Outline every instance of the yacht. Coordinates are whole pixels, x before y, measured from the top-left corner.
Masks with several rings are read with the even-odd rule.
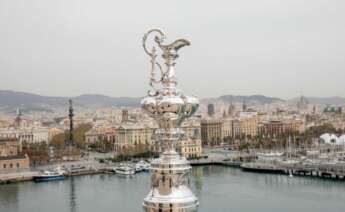
[[[123,165],[123,166],[116,167],[113,169],[116,174],[127,175],[134,175],[136,170],[136,169],[131,167],[127,165]]]

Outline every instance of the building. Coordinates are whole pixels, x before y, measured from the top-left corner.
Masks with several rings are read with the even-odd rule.
[[[302,131],[303,121],[301,120],[287,120],[285,121],[284,122],[284,128],[285,132],[291,133],[300,132]]]
[[[0,138],[0,171],[15,171],[19,169],[25,169],[29,168],[29,163],[30,165],[29,159],[27,155],[20,155],[19,152],[21,152],[20,145],[18,145],[18,139],[14,138]]]
[[[231,121],[232,131],[232,138],[235,139],[239,139],[241,136],[241,123],[239,119],[234,119]]]
[[[236,108],[235,107],[235,106],[231,103],[228,108],[228,115],[229,117],[233,117],[235,113]]]
[[[43,142],[48,143],[50,139],[49,133],[49,129],[47,128],[40,127],[36,128],[26,128],[22,129],[10,128],[0,129],[0,137],[5,138],[17,138],[20,143],[26,142],[29,143],[39,143]]]
[[[50,138],[49,133],[49,129],[47,128],[40,127],[38,128],[33,128],[27,132],[32,134],[32,140],[28,142],[30,143],[43,143],[41,142],[49,143]]]
[[[144,124],[139,123],[135,122],[123,122],[116,130],[115,147],[115,151],[121,151],[142,146],[143,147],[150,147],[153,145],[152,138],[154,130],[155,129],[151,127]]]
[[[221,138],[222,136],[222,141],[225,142],[229,143],[232,137],[233,132],[232,125],[232,119],[223,119],[222,122],[222,126],[221,131],[222,135]]]
[[[205,119],[201,120],[201,140],[203,145],[208,146],[219,146],[223,141],[223,132],[222,134],[223,128],[223,121],[222,119],[218,119],[213,118],[209,119]]]
[[[225,118],[226,119],[220,118],[207,118],[209,119],[205,119],[201,120],[201,140],[203,145],[210,146],[217,146],[225,144],[223,143],[225,142],[229,142],[230,140],[233,136],[233,131],[234,131],[232,123],[232,121],[234,120]]]
[[[182,124],[181,128],[184,132],[183,136],[182,136],[180,141],[177,142],[177,150],[183,157],[190,158],[196,158],[201,156],[202,154],[202,144],[200,136],[201,129],[200,128],[200,123],[199,121],[194,119],[189,119],[191,120],[188,120]]]
[[[273,120],[269,121],[261,122],[259,125],[259,133],[261,136],[270,137],[275,137],[279,135],[282,135],[284,131],[284,125],[282,121],[278,120]]]
[[[201,156],[202,154],[202,148],[201,139],[194,138],[196,139],[186,139],[182,140],[177,143],[177,150],[183,157],[190,158],[197,158]]]
[[[19,150],[18,142],[16,138],[0,138],[0,156],[14,156],[18,155],[18,152],[22,150],[20,148]]]
[[[248,107],[245,101],[243,101],[242,106],[242,111],[245,112],[247,111]]]
[[[120,121],[125,122],[129,121],[129,114],[127,109],[123,109],[122,112],[122,120]]]
[[[259,123],[258,131],[259,135],[267,137],[277,137],[283,135],[295,133],[300,132],[303,122],[299,120],[290,120],[286,121],[276,120],[270,120],[272,121],[267,121]]]
[[[307,98],[303,96],[302,95],[297,103],[297,108],[300,110],[304,110],[308,109],[308,106],[309,102]]]
[[[208,116],[214,116],[215,114],[215,108],[214,104],[208,104],[207,109]]]
[[[240,121],[240,131],[241,135],[249,137],[255,137],[257,134],[258,124],[258,120],[257,116],[252,116],[250,117],[241,118]]]
[[[115,144],[116,134],[116,130],[115,128],[107,127],[109,128],[101,127],[94,127],[85,133],[85,142],[87,145],[91,145],[102,141],[107,141],[112,143]]]

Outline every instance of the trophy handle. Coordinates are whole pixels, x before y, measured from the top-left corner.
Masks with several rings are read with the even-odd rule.
[[[149,83],[152,88],[152,90],[149,90],[148,93],[149,96],[157,96],[158,94],[157,88],[156,88],[155,84],[159,84],[160,83],[163,81],[164,72],[160,63],[156,61],[157,56],[156,52],[156,48],[153,46],[151,51],[148,50],[147,45],[147,40],[150,34],[157,33],[158,33],[159,36],[155,36],[154,40],[159,40],[157,41],[163,42],[164,41],[166,36],[165,35],[161,30],[157,29],[152,29],[143,35],[143,47],[146,54],[151,58],[150,63],[151,61],[151,72],[150,83]],[[160,71],[160,78],[158,79],[156,78],[155,73],[156,68],[157,66]]]
[[[163,42],[165,40],[166,36],[160,29],[152,29],[150,30],[146,33],[144,34],[142,43],[143,45],[144,50],[146,53],[147,54],[151,57],[154,56],[151,54],[153,53],[149,51],[146,45],[147,39],[148,38],[150,34],[154,33],[158,33],[160,37],[156,36],[155,35],[155,40],[160,40],[158,41]]]

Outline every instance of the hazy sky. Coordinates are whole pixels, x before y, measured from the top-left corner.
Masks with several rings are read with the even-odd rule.
[[[148,88],[149,68],[149,58],[144,54],[141,44],[142,35],[150,28],[158,27],[167,33],[169,41],[182,37],[190,40],[193,45],[182,49],[176,66],[180,87],[188,93],[202,97],[217,96],[224,94],[246,95],[251,94],[261,94],[286,98],[303,94],[309,96],[345,96],[345,0],[339,0],[208,0],[173,0],[167,1],[147,0],[0,0],[0,89],[7,89],[30,92],[46,95],[71,96],[87,93],[96,93],[114,96],[144,96]]]

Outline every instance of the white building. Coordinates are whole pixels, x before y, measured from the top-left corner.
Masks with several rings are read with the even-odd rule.
[[[27,128],[23,129],[9,128],[4,128],[0,129],[0,137],[5,138],[17,138],[21,144],[23,142],[32,143],[39,143],[44,142],[48,143],[50,139],[49,134],[49,128],[39,127],[37,128]]]

